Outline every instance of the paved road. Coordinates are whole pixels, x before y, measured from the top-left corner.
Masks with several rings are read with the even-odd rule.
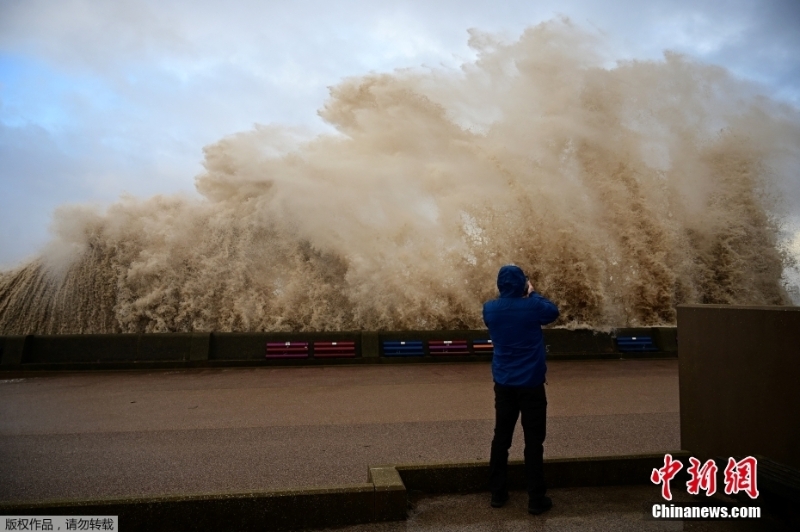
[[[0,379],[0,501],[27,501],[47,499],[224,492],[365,482],[368,464],[488,460],[493,420],[493,396],[489,364],[406,364],[401,365],[61,373],[22,379]],[[679,449],[678,368],[676,359],[610,361],[550,362],[548,376],[548,435],[544,451],[548,457],[623,454]],[[518,428],[511,458],[522,458],[521,433]]]

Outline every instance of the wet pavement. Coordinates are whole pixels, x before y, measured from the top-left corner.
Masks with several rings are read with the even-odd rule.
[[[45,499],[215,493],[356,483],[365,482],[369,464],[488,460],[493,421],[493,394],[489,363],[467,364],[411,364],[277,368],[237,368],[164,371],[75,372],[33,376],[20,379],[0,379],[0,501],[40,501]],[[655,453],[679,449],[678,360],[551,361],[548,374],[548,434],[545,446],[546,457]],[[519,426],[511,456],[522,459],[522,440]]]
[[[553,501],[553,508],[544,514],[533,516],[527,513],[527,494],[523,492],[512,492],[510,501],[501,509],[490,508],[488,493],[458,495],[412,496],[408,520],[403,522],[374,523],[335,529],[339,532],[407,532],[450,531],[479,532],[552,531],[566,532],[579,531],[608,531],[629,532],[650,531],[736,532],[789,531],[788,527],[775,520],[765,512],[757,519],[658,520],[652,517],[652,505],[664,503],[656,486],[614,486],[599,488],[570,488],[549,490],[548,495]],[[702,504],[716,504],[729,507],[735,504],[731,499],[723,497],[703,498]],[[675,492],[673,502],[690,503],[699,500],[684,493]]]

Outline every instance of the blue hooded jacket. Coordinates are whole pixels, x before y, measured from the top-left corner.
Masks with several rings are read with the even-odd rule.
[[[533,387],[541,385],[545,380],[546,367],[545,358],[545,347],[541,326],[555,321],[559,315],[557,307],[549,300],[534,292],[524,298],[527,285],[525,274],[518,266],[507,265],[501,268],[498,275],[497,284],[500,294],[500,298],[485,303],[483,307],[483,319],[489,330],[494,349],[492,368],[494,382],[501,385],[516,387]]]

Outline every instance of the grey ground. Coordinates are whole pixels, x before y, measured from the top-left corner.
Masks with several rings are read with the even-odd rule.
[[[401,365],[63,373],[0,379],[0,502],[17,502],[53,499],[234,492],[292,487],[307,487],[365,482],[368,465],[449,461],[488,460],[493,420],[493,394],[489,364],[405,364]],[[608,361],[550,362],[548,376],[548,433],[545,450],[548,457],[657,453],[680,449],[677,360],[618,360]],[[526,514],[526,493],[514,492],[508,506],[498,510],[488,507],[488,493],[428,497],[413,493],[408,521],[343,528],[342,532],[576,530],[739,531],[786,530],[766,516],[758,521],[657,521],[648,517],[652,503],[661,501],[657,485],[629,487],[551,489],[554,509],[539,517]],[[511,458],[522,458],[521,434],[518,427]],[[689,497],[680,490],[673,490],[677,501]]]
[[[488,460],[494,412],[490,366],[486,364],[406,364],[374,366],[228,369],[137,372],[65,373],[19,379],[0,379],[0,501],[34,501],[47,499],[202,493],[332,485],[365,482],[367,465],[445,461]],[[547,389],[549,404],[546,456],[620,455],[680,449],[677,360],[550,362]],[[518,428],[511,458],[522,458],[521,433]]]

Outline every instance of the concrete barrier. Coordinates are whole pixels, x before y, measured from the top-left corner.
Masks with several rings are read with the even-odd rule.
[[[619,357],[612,334],[587,330],[548,329],[543,332],[548,355],[560,356],[565,357],[570,355],[574,356],[591,355],[597,358],[615,358]]]
[[[680,336],[679,375],[680,391],[680,415],[682,447],[705,458],[745,456],[758,454],[800,470],[800,398],[797,388],[800,377],[800,307],[738,307],[718,305],[688,305],[677,307]]]
[[[131,362],[139,359],[139,335],[133,334],[89,334],[83,335],[33,335],[28,338],[22,363],[27,364],[51,363],[88,362],[108,361],[113,362]]]
[[[22,364],[26,347],[30,337],[28,336],[8,336],[4,337],[0,337],[0,366],[17,367]]]
[[[360,356],[361,332],[310,332],[308,333],[210,333],[210,339],[209,360],[250,360],[265,361],[265,346],[267,342],[307,341],[311,343],[318,341],[355,341],[357,357]],[[313,359],[313,344],[310,348],[310,355]]]
[[[260,360],[264,359],[265,353],[265,346],[268,336],[262,333],[211,333],[210,337],[209,360]]]
[[[124,334],[46,335],[11,336],[1,341],[3,354],[2,363],[7,365],[133,362],[138,361],[184,361],[208,358],[208,335],[192,333],[175,333],[173,334]]]
[[[781,517],[795,529],[800,529],[800,397],[796,390],[800,377],[800,307],[739,307],[716,305],[687,305],[677,307],[680,338],[679,374],[681,442],[683,447],[699,458],[714,458],[721,473],[730,458],[757,457],[758,505]]]
[[[491,360],[491,354],[472,350],[472,341],[488,339],[488,330],[462,330],[457,331],[416,331],[277,333],[181,333],[133,334],[39,335],[0,337],[0,370],[10,371],[23,370],[150,369],[183,367],[313,365],[377,363],[461,362]],[[677,356],[675,328],[647,328],[643,329],[624,329],[626,333],[652,336],[659,347],[659,352],[621,353],[617,350],[613,333],[600,333],[588,330],[546,329],[544,334],[550,360],[575,359],[662,357]],[[265,344],[269,342],[308,341],[311,345],[308,359],[265,359]],[[315,359],[312,346],[314,341],[351,341],[355,342],[356,358],[339,358]],[[382,342],[387,340],[422,340],[425,346],[425,357],[382,357]],[[468,340],[469,355],[431,356],[426,346],[429,340]]]

